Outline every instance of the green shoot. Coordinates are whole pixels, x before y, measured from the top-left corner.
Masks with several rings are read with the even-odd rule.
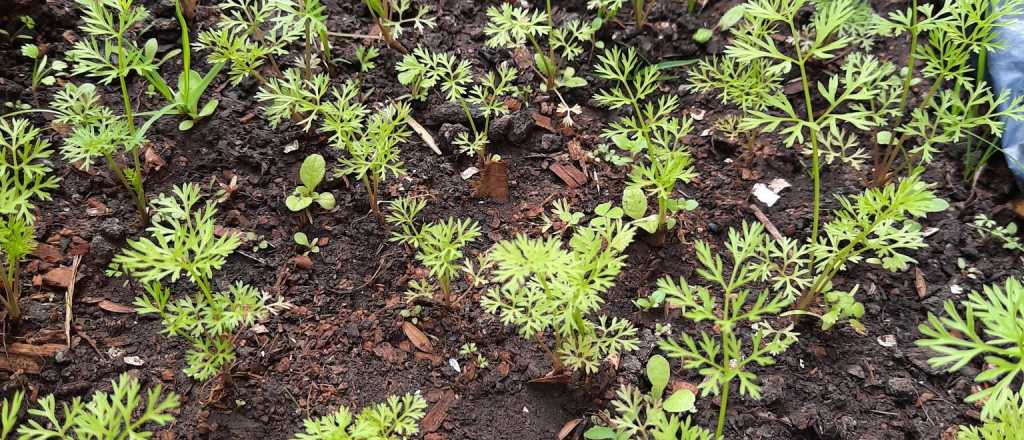
[[[485,356],[479,352],[477,345],[471,342],[462,345],[459,350],[459,355],[475,363],[477,368],[481,369],[485,369],[489,367],[489,362]]]
[[[37,244],[34,238],[35,231],[33,225],[22,218],[15,216],[7,216],[0,224],[0,249],[3,253],[3,258],[0,262],[0,267],[4,292],[4,296],[0,297],[8,318],[15,323],[19,322],[22,316],[20,305],[21,289],[20,263],[33,252]]]
[[[986,419],[1001,414],[1008,406],[1019,405],[1018,395],[1022,389],[1013,383],[1024,371],[1024,331],[1019,324],[1024,320],[1024,310],[1020,306],[1024,301],[1024,286],[1015,278],[1009,278],[1003,287],[996,285],[985,286],[982,293],[975,291],[969,294],[961,315],[953,301],[945,301],[945,317],[939,318],[929,312],[928,323],[918,326],[923,336],[915,344],[934,350],[938,355],[928,360],[929,364],[938,367],[947,367],[950,372],[958,371],[974,359],[981,358],[990,366],[975,377],[975,381],[981,383],[996,382],[967,397],[965,402],[984,402],[982,417]]]
[[[957,440],[1011,440],[1015,438],[1010,433],[1024,433],[1024,401],[1019,394],[1014,394],[1010,399],[1009,404],[1005,405],[992,416],[985,419],[984,424],[980,427],[969,427],[961,426],[957,434]]]
[[[293,16],[287,13],[285,2],[262,0],[225,0],[218,5],[223,14],[214,29],[207,30],[199,35],[197,45],[201,48],[209,51],[208,59],[212,64],[231,63],[228,75],[232,84],[240,84],[245,78],[254,77],[261,83],[267,83],[260,70],[268,63],[278,77],[282,73],[275,57],[287,55],[289,45],[303,38],[306,27]],[[316,20],[310,20],[311,29],[316,24]],[[306,41],[307,46],[313,42]]]
[[[355,53],[360,72],[366,73],[372,70],[376,67],[376,63],[374,61],[380,54],[380,50],[373,46],[358,46]]]
[[[318,244],[319,240],[315,238],[311,241],[305,233],[301,232],[296,232],[293,236],[293,241],[298,245],[305,249],[303,255],[307,255],[311,253],[319,253],[320,249]]]
[[[1013,221],[1004,226],[1000,226],[993,220],[988,217],[984,214],[979,214],[974,217],[973,225],[983,237],[991,237],[996,239],[1002,243],[1002,248],[1020,252],[1024,252],[1024,245],[1017,236],[1017,225]]]
[[[301,183],[286,200],[286,206],[293,212],[303,211],[315,202],[323,209],[330,210],[335,207],[335,197],[329,192],[317,192],[316,189],[323,179],[326,171],[326,163],[324,157],[318,154],[313,154],[306,157],[301,166],[299,174]]]
[[[117,116],[107,107],[101,104],[94,85],[89,83],[78,86],[68,82],[65,88],[56,94],[51,105],[58,114],[57,123],[65,124],[71,127],[71,134],[65,138],[61,153],[65,160],[72,163],[78,163],[82,168],[88,170],[96,160],[103,160],[118,182],[133,193],[136,207],[144,223],[148,223],[149,214],[146,208],[146,197],[143,186],[142,165],[139,159],[141,145],[145,144],[144,134],[149,125],[159,117],[159,113],[148,121],[142,129],[136,130],[126,117]],[[117,159],[121,150],[132,159],[127,164],[123,164]]]
[[[0,409],[0,440],[7,440],[9,435],[14,431],[19,415],[21,407],[24,401],[24,391],[19,389],[15,391],[11,399],[3,399]]]
[[[309,79],[321,61],[313,52],[314,47],[319,50],[323,60],[331,60],[328,34],[326,8],[320,0],[284,0],[276,2],[281,13],[277,19],[284,25],[300,31],[304,38],[304,43],[302,56],[298,63],[303,72],[303,78]]]
[[[334,413],[314,419],[306,419],[303,423],[305,431],[295,435],[294,440],[406,440],[419,432],[419,422],[425,414],[427,403],[419,393],[414,394],[410,393],[401,397],[391,396],[384,402],[363,409],[354,420],[351,411],[345,407],[341,407]]]
[[[37,93],[40,85],[51,86],[56,82],[55,74],[62,72],[68,66],[63,61],[55,60],[50,64],[47,55],[43,53],[37,45],[29,43],[21,46],[21,54],[29,58],[33,59],[33,63],[31,83],[31,89],[33,94]]]
[[[713,254],[709,244],[700,240],[695,243],[697,257],[701,266],[696,272],[708,285],[691,285],[684,278],[677,283],[668,278],[659,280],[658,287],[671,304],[680,310],[686,319],[699,323],[705,322],[717,332],[701,330],[699,340],[683,332],[680,343],[671,338],[661,341],[658,346],[670,357],[682,359],[684,368],[698,371],[706,378],[699,386],[702,396],[717,394],[722,396],[715,438],[722,438],[731,384],[738,380],[740,394],[759,400],[761,388],[756,384],[757,375],[749,368],[774,364],[774,358],[796,342],[797,334],[790,328],[774,330],[766,320],[780,314],[796,297],[788,289],[766,288],[756,291],[758,282],[772,279],[774,287],[785,280],[785,273],[779,271],[780,266],[777,262],[786,258],[786,251],[769,238],[760,224],[750,225],[744,224],[741,231],[730,229],[725,245],[732,263],[725,266],[722,256]],[[749,342],[744,341],[744,335],[749,334],[744,325],[750,325]]]
[[[213,274],[223,266],[228,256],[239,246],[239,238],[231,233],[217,238],[214,232],[216,210],[213,201],[200,206],[200,189],[197,185],[188,184],[174,189],[173,196],[162,195],[154,200],[153,225],[147,229],[153,237],[129,241],[127,248],[113,259],[113,265],[144,284],[146,294],[137,298],[135,304],[138,314],[153,314],[162,318],[167,335],[183,338],[192,345],[186,357],[186,374],[198,380],[206,380],[231,368],[235,358],[234,343],[241,333],[281,305],[266,305],[266,296],[255,288],[236,281],[226,292],[214,292]],[[183,275],[199,289],[199,294],[171,301],[171,291],[162,284],[166,281],[175,282]]]
[[[669,216],[683,210],[696,209],[696,201],[673,197],[678,182],[687,183],[695,177],[691,157],[681,144],[681,139],[691,130],[691,120],[674,116],[679,109],[678,98],[674,96],[663,96],[653,99],[661,77],[657,66],[643,66],[634,49],[621,50],[613,47],[601,55],[595,72],[600,78],[613,82],[613,88],[600,91],[595,99],[602,105],[613,110],[627,109],[632,113],[619,119],[602,132],[602,136],[630,155],[634,162],[629,184],[623,195],[623,207],[627,214],[637,220],[638,226],[650,233],[657,233],[663,243],[665,232],[674,227],[675,219]],[[654,196],[657,201],[657,213],[647,217],[647,196]]]
[[[494,48],[516,49],[529,43],[533,50],[534,67],[543,80],[542,91],[553,92],[560,88],[573,88],[586,86],[586,80],[575,75],[575,70],[565,64],[578,58],[584,51],[584,43],[591,41],[596,28],[575,18],[555,27],[550,0],[546,0],[546,12],[532,11],[505,3],[500,7],[492,6],[487,9],[489,20],[484,32],[488,38],[486,46]],[[538,40],[546,37],[547,50],[543,49]]]
[[[165,393],[159,384],[147,390],[143,401],[140,382],[123,372],[112,384],[112,392],[96,392],[86,404],[79,397],[75,397],[70,404],[63,403],[59,409],[55,398],[52,394],[38,400],[38,408],[28,410],[29,420],[18,428],[18,438],[26,440],[59,439],[144,439],[153,437],[152,428],[168,425],[174,421],[174,414],[180,405],[180,397],[172,392]],[[9,405],[5,398],[3,406],[5,415],[2,438],[7,438],[7,434],[14,425],[7,425],[6,411]],[[23,395],[20,391],[15,394],[15,409]]]
[[[441,289],[444,304],[452,307],[455,303],[451,290],[451,283],[459,271],[458,261],[463,258],[463,248],[481,235],[477,221],[466,219],[457,220],[453,218],[416,227],[413,221],[426,204],[421,200],[402,198],[391,203],[391,212],[387,218],[388,222],[401,229],[392,232],[391,240],[409,245],[417,249],[416,258],[430,270],[430,276],[436,278]]]
[[[389,105],[373,115],[366,121],[361,136],[349,138],[334,145],[348,155],[340,158],[341,167],[335,172],[339,175],[353,175],[363,183],[368,196],[371,210],[382,228],[385,224],[385,219],[378,205],[381,182],[391,176],[398,177],[405,174],[404,164],[400,159],[398,145],[408,139],[412,133],[407,123],[411,109],[407,103],[398,103]]]
[[[27,223],[34,222],[34,202],[51,200],[50,191],[57,188],[60,179],[50,175],[52,170],[47,161],[52,153],[49,142],[43,137],[40,130],[32,126],[27,120],[19,118],[0,119],[0,197],[0,215],[17,217]]]
[[[615,410],[615,415],[606,415],[601,419],[610,421],[609,426],[601,425],[593,426],[584,433],[584,438],[593,440],[608,439],[645,439],[712,440],[710,432],[692,423],[689,417],[680,421],[680,413],[695,411],[694,405],[696,397],[693,392],[685,388],[674,391],[667,398],[663,397],[670,377],[670,364],[662,355],[654,355],[647,361],[646,374],[651,386],[650,394],[643,394],[632,385],[623,385],[617,392],[617,399],[611,403]]]
[[[448,101],[459,105],[466,116],[471,132],[460,132],[454,143],[459,151],[464,154],[477,157],[481,166],[492,162],[494,158],[487,153],[488,137],[491,122],[494,118],[510,113],[504,99],[521,92],[515,85],[516,71],[505,65],[499,66],[496,72],[488,71],[474,83],[470,62],[463,60],[457,60],[453,55],[445,53],[433,53],[417,48],[412,54],[406,55],[398,66],[399,80],[402,84],[411,86],[413,99],[425,99],[431,88],[438,87]],[[482,125],[477,123],[477,115],[483,119]]]
[[[436,18],[427,16],[429,9],[423,5],[418,7],[415,15],[411,17],[406,17],[412,7],[411,0],[363,0],[374,19],[383,39],[393,49],[404,55],[410,53],[397,39],[401,34],[405,26],[410,26],[418,32],[422,32],[428,28],[433,28],[436,24]]]
[[[487,255],[485,259],[490,270],[489,281],[495,285],[482,296],[481,304],[488,313],[498,315],[503,324],[516,326],[521,336],[536,339],[550,358],[555,370],[566,368],[592,374],[597,372],[602,361],[610,354],[638,349],[637,330],[628,321],[600,316],[596,322],[587,318],[604,304],[603,294],[612,287],[625,262],[623,253],[634,237],[635,229],[619,220],[611,220],[600,217],[606,221],[576,229],[569,241],[569,249],[564,249],[559,238],[532,239],[523,235],[497,243]],[[554,351],[543,338],[548,329],[554,334]]]

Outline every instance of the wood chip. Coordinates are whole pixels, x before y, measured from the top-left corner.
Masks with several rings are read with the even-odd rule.
[[[446,390],[422,420],[421,425],[423,432],[428,433],[437,431],[446,417],[448,412],[451,408],[458,397],[452,390]]]
[[[479,181],[474,194],[475,197],[484,198],[488,198],[500,203],[508,203],[508,166],[506,162],[501,161],[499,162],[488,162],[481,171]]]
[[[106,311],[114,313],[129,314],[136,312],[132,307],[117,303],[104,299],[97,304],[102,309]]]
[[[14,373],[21,372],[27,374],[37,375],[41,373],[41,365],[30,357],[19,355],[9,354],[6,356],[0,356],[0,369]]]
[[[51,270],[42,276],[42,283],[49,286],[66,289],[71,285],[75,275],[71,268],[66,266],[61,266]]]
[[[551,118],[543,115],[539,113],[533,113],[531,114],[537,126],[556,134],[559,133],[552,124]]]
[[[433,349],[432,345],[427,336],[423,332],[410,322],[404,321],[402,325],[403,331],[416,348],[424,352],[431,353]]]
[[[569,188],[576,188],[584,185],[587,181],[587,175],[585,174],[572,164],[564,163],[553,163],[549,169],[557,175]]]
[[[915,267],[915,287],[919,298],[922,299],[926,298],[928,295],[928,290],[927,283],[924,277],[923,273],[920,269]]]
[[[576,418],[565,423],[558,433],[557,438],[559,440],[564,440],[569,437],[569,436],[582,421],[584,419]]]
[[[75,288],[75,283],[71,283],[66,291],[65,298],[65,312],[64,327],[66,344],[69,349],[71,346],[71,327],[73,312],[73,303]],[[82,257],[81,255],[73,257],[72,270],[72,278],[78,277],[77,276]]]
[[[442,155],[441,151],[438,147],[434,138],[426,129],[413,118],[409,117],[407,121],[410,127],[421,137],[428,147],[438,155]]]
[[[57,344],[51,343],[35,345],[34,344],[16,343],[7,344],[6,350],[8,354],[29,356],[50,357],[59,351],[65,350],[67,348],[62,344]]]

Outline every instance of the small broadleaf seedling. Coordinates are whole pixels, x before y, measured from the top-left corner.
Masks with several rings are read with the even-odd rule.
[[[234,234],[226,234],[219,237],[215,234],[215,205],[211,201],[200,207],[200,188],[194,184],[174,187],[173,196],[162,195],[153,201],[154,209],[153,224],[147,229],[153,237],[129,241],[126,249],[113,258],[113,266],[142,282],[147,294],[138,297],[135,302],[137,312],[142,315],[155,314],[163,320],[165,334],[185,338],[192,346],[186,356],[186,375],[199,380],[206,380],[231,368],[235,358],[234,346],[240,333],[284,305],[280,304],[267,304],[265,295],[257,289],[240,282],[233,283],[226,292],[214,292],[213,273],[221,268],[230,254],[240,245],[240,238]],[[171,290],[163,285],[164,281],[176,282],[183,274],[199,290],[198,294],[171,301]]]
[[[711,433],[691,422],[690,417],[681,420],[679,413],[694,412],[695,394],[688,389],[682,388],[674,391],[667,397],[663,397],[670,378],[670,364],[662,355],[654,355],[647,361],[646,374],[651,386],[651,392],[645,395],[631,385],[623,385],[616,393],[616,399],[611,403],[616,413],[601,418],[611,423],[591,427],[584,434],[584,438],[591,440],[653,439],[658,440],[712,440]]]
[[[312,240],[303,232],[296,232],[293,236],[293,241],[298,245],[302,247],[306,250],[303,255],[307,255],[310,253],[319,253],[320,249],[318,244],[319,240],[315,238]]]
[[[54,60],[51,64],[46,54],[41,51],[39,46],[35,44],[29,43],[22,46],[20,50],[21,54],[29,58],[33,59],[33,65],[31,79],[31,89],[33,94],[37,93],[40,85],[51,86],[56,82],[56,75],[62,72],[67,68],[67,64],[60,60]]]
[[[315,202],[323,209],[330,210],[335,207],[335,197],[329,192],[316,192],[317,188],[324,178],[326,171],[326,162],[322,155],[312,154],[303,161],[299,173],[300,181],[303,183],[293,190],[293,193],[286,198],[286,205],[290,211],[296,212],[304,210]]]
[[[594,374],[608,354],[635,350],[638,346],[637,329],[626,320],[601,316],[595,321],[587,318],[604,304],[603,294],[612,287],[625,262],[623,253],[635,236],[635,228],[618,220],[605,219],[602,223],[577,228],[569,241],[569,249],[564,249],[560,238],[533,239],[523,235],[497,243],[485,257],[489,270],[488,281],[496,285],[482,295],[481,304],[487,312],[498,315],[503,324],[517,326],[521,336],[536,339],[548,355],[556,371],[566,368]],[[554,351],[550,349],[543,336],[549,329],[554,335]]]
[[[553,92],[560,88],[574,88],[587,86],[586,80],[576,75],[575,69],[566,65],[584,53],[584,43],[590,42],[596,29],[591,25],[575,18],[555,27],[551,0],[547,0],[545,12],[533,11],[506,3],[488,8],[487,13],[489,20],[484,32],[488,39],[485,45],[494,48],[517,49],[529,43],[534,52],[533,56],[534,66],[543,80],[542,91]],[[546,38],[547,46],[546,50],[539,44],[539,38]]]
[[[1024,319],[1024,286],[1017,278],[1008,278],[1004,286],[994,285],[985,285],[982,292],[972,291],[964,304],[964,313],[959,312],[953,300],[944,302],[945,316],[940,318],[929,312],[928,322],[920,325],[919,330],[923,337],[915,342],[919,346],[930,348],[938,354],[927,361],[934,367],[946,367],[951,372],[958,371],[976,358],[982,358],[989,367],[985,369],[974,378],[976,382],[983,383],[994,382],[967,397],[965,402],[984,402],[981,413],[983,419],[999,415],[1008,406],[1019,405],[1020,386],[1015,384],[1024,372],[1024,331],[1020,324]]]
[[[426,400],[418,393],[410,393],[403,396],[390,396],[386,401],[363,409],[354,419],[351,411],[343,406],[331,414],[317,418],[306,419],[303,423],[304,431],[296,434],[293,440],[403,440],[408,439],[419,432],[419,421],[424,417],[427,406]]]
[[[381,36],[391,48],[403,54],[410,53],[397,39],[401,34],[405,26],[410,26],[420,33],[428,28],[433,28],[436,24],[436,18],[427,16],[429,9],[424,6],[419,6],[414,16],[406,17],[412,7],[411,0],[363,0],[371,13],[381,34]]]
[[[159,384],[147,390],[143,397],[140,382],[123,372],[116,381],[111,381],[112,389],[110,393],[99,391],[93,394],[89,401],[83,403],[81,397],[75,397],[70,404],[65,403],[59,409],[54,395],[48,395],[38,401],[38,407],[28,410],[28,420],[20,426],[16,426],[19,409],[25,394],[20,391],[15,392],[12,400],[4,399],[2,415],[0,419],[0,438],[6,439],[17,428],[18,439],[25,440],[61,439],[89,440],[110,439],[145,439],[153,436],[152,428],[168,425],[174,421],[174,414],[180,405],[180,397],[172,392],[165,393]]]
[[[451,283],[459,271],[458,261],[462,259],[464,247],[480,236],[480,227],[476,221],[468,219],[458,219],[450,218],[446,220],[427,224],[417,227],[414,222],[415,218],[425,205],[425,201],[409,198],[401,198],[391,203],[391,209],[387,219],[397,229],[392,231],[391,240],[411,246],[417,250],[416,258],[430,270],[430,275],[437,280],[442,293],[443,303],[451,307],[455,303],[451,290]]]
[[[767,320],[781,313],[796,298],[792,291],[778,287],[780,281],[785,282],[786,274],[779,271],[782,266],[777,262],[786,258],[786,251],[769,238],[760,224],[744,225],[741,230],[730,229],[725,245],[731,260],[727,267],[722,256],[713,253],[710,245],[702,240],[695,243],[696,253],[700,266],[696,272],[708,285],[691,285],[683,278],[677,283],[667,277],[659,280],[658,287],[671,305],[680,310],[684,317],[696,323],[708,323],[715,331],[701,330],[699,339],[682,332],[680,343],[671,338],[661,341],[658,347],[671,358],[681,359],[684,368],[698,371],[706,378],[699,386],[702,396],[720,394],[721,400],[715,438],[722,438],[731,385],[738,380],[740,394],[760,399],[760,386],[756,383],[757,375],[749,369],[756,365],[762,366],[774,364],[774,358],[796,342],[798,336],[790,327],[775,331]],[[750,325],[749,343],[744,342],[745,325]],[[767,288],[756,289],[761,281],[772,281]]]

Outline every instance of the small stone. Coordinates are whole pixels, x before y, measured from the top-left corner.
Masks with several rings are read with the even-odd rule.
[[[914,347],[905,351],[905,355],[912,364],[920,370],[930,375],[940,375],[944,373],[944,370],[931,365],[927,360],[935,356],[935,352],[925,347]]]
[[[145,361],[141,357],[137,356],[127,356],[122,359],[126,364],[134,366],[141,366],[145,364]]]
[[[862,379],[866,378],[866,374],[861,366],[855,364],[847,367],[846,372],[851,375],[858,378]]]
[[[627,355],[622,358],[620,367],[623,372],[632,373],[636,373],[641,372],[642,366],[639,360],[636,356],[632,355]]]
[[[906,399],[910,399],[916,397],[916,388],[912,379],[905,377],[893,377],[886,381],[886,388],[890,395],[897,398]]]
[[[544,134],[541,138],[539,148],[535,148],[535,151],[543,153],[549,153],[557,151],[561,149],[563,145],[563,137],[555,134]]]

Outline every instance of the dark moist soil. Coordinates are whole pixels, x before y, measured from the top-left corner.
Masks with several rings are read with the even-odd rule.
[[[177,422],[160,438],[285,439],[300,428],[303,417],[323,415],[342,405],[359,408],[394,394],[420,390],[431,404],[456,396],[431,439],[553,439],[566,423],[601,410],[620,383],[644,383],[640,372],[659,339],[652,332],[662,316],[638,312],[631,300],[649,293],[658,277],[692,275],[694,240],[720,245],[728,228],[752,221],[750,189],[754,183],[783,177],[794,185],[773,208],[760,207],[785,236],[807,237],[810,223],[811,186],[803,156],[767,138],[750,150],[704,132],[729,111],[712,98],[683,92],[679,78],[665,83],[662,92],[677,95],[696,123],[690,142],[699,176],[685,191],[700,202],[699,210],[679,216],[680,225],[663,248],[652,248],[639,239],[628,251],[628,266],[608,295],[604,313],[629,319],[641,327],[642,348],[576,385],[529,383],[551,369],[535,343],[523,340],[477,306],[479,293],[458,285],[468,295],[453,313],[426,306],[418,327],[432,338],[433,353],[418,352],[402,332],[401,299],[409,280],[424,276],[408,249],[390,242],[369,212],[362,187],[335,178],[325,185],[339,200],[334,212],[314,212],[314,225],[285,208],[283,200],[296,184],[298,164],[311,152],[337,157],[324,138],[288,123],[270,130],[254,97],[258,85],[250,81],[231,88],[222,75],[209,90],[221,103],[214,116],[181,133],[174,118],[164,118],[149,134],[156,154],[166,162],[145,177],[151,197],[184,182],[198,182],[211,194],[237,176],[237,190],[220,208],[218,222],[224,228],[253,234],[216,277],[220,288],[241,279],[297,306],[242,335],[232,386],[213,394],[213,385],[193,382],[182,373],[185,344],[161,335],[158,320],[113,311],[102,299],[128,306],[142,289],[104,276],[104,269],[126,240],[141,235],[131,200],[106,175],[85,173],[54,157],[55,170],[64,178],[52,201],[39,204],[37,235],[50,253],[27,262],[24,325],[5,334],[6,343],[63,344],[64,290],[38,284],[42,275],[84,253],[76,289],[71,349],[36,360],[40,374],[0,371],[6,396],[21,388],[66,399],[108,389],[110,381],[125,371],[148,385],[163,384],[184,396]],[[962,148],[952,148],[940,155],[925,176],[953,207],[922,222],[934,231],[910,272],[894,274],[860,265],[836,279],[837,286],[860,285],[867,336],[842,328],[823,334],[809,320],[797,326],[801,339],[772,366],[759,369],[763,399],[734,398],[729,406],[728,439],[939,439],[954,425],[974,422],[978,408],[962,403],[980,364],[950,375],[926,366],[927,354],[914,347],[918,325],[945,300],[960,300],[966,292],[1016,273],[1017,256],[981,238],[966,223],[980,212],[1008,222],[1012,180],[1003,164],[993,163],[975,188],[961,184]],[[566,99],[585,108],[576,130],[563,137],[533,125],[533,112],[551,113],[554,104],[542,97],[526,104],[495,137],[497,150],[509,163],[510,202],[503,204],[472,198],[472,184],[458,175],[473,162],[450,152],[437,156],[417,137],[402,147],[409,176],[388,183],[385,200],[404,193],[430,196],[423,218],[469,217],[481,222],[484,236],[470,247],[473,255],[519,233],[540,234],[542,213],[555,198],[569,198],[575,210],[589,211],[599,203],[619,200],[624,173],[597,162],[579,162],[565,141],[575,139],[584,151],[595,147],[600,129],[612,118],[591,101],[592,87],[600,84],[581,68],[593,86],[567,92]],[[614,24],[601,37],[610,44],[635,45],[650,62],[718,54],[725,43],[719,33],[704,47],[689,38],[699,26],[711,26],[734,1],[713,4],[695,16],[687,16],[681,3],[662,2],[652,10],[650,26],[637,33],[631,25]],[[510,58],[510,54],[483,48],[486,3],[450,0],[430,3],[440,14],[437,28],[420,37],[410,32],[403,36],[406,46],[453,52],[489,68]],[[44,2],[17,0],[4,11],[3,29],[17,28],[17,15],[30,14],[40,23],[33,35],[59,58],[69,47],[64,32],[77,33],[78,13],[67,0]],[[31,64],[9,40],[0,42],[0,100],[44,107],[58,87],[47,87],[34,97],[28,88]],[[395,80],[396,53],[383,47],[375,71],[360,75],[348,66],[338,67],[333,84],[357,77],[373,104],[407,93]],[[368,33],[370,20],[360,2],[328,0],[329,27],[340,32]],[[161,52],[175,48],[179,34],[171,2],[146,2],[156,20],[142,37],[159,39]],[[444,123],[459,124],[463,116],[435,98],[416,106],[414,116],[441,141]],[[850,194],[863,190],[865,173],[834,165],[824,171],[825,194]],[[489,369],[458,373],[448,364],[463,344],[471,341],[492,361]],[[297,230],[323,239],[309,271],[296,267],[291,260],[301,252],[290,239]],[[548,168],[554,163],[573,164],[590,174],[588,183],[571,189]],[[717,398],[699,398],[696,421],[713,428]],[[146,110],[162,105],[137,78],[131,81],[136,102]],[[906,46],[902,41],[881,41],[876,47],[879,55],[899,63]],[[215,22],[217,8],[201,5],[191,34]],[[334,40],[336,53],[351,59],[357,41]],[[163,67],[164,78],[175,78],[182,67],[170,62]],[[698,384],[698,375],[678,369],[675,379]],[[902,1],[879,1],[879,12],[905,7]],[[917,273],[927,282],[923,299],[915,283]],[[47,128],[50,116],[36,114],[33,123]],[[673,319],[673,330],[692,330],[692,325]],[[126,365],[124,356],[139,356],[143,366]],[[580,422],[569,438],[579,438],[588,425]],[[977,271],[969,273],[956,266],[959,258]],[[895,337],[896,346],[881,346],[879,338]],[[110,105],[118,107],[116,90],[106,93]],[[825,64],[817,69],[823,76],[839,67]],[[57,146],[61,138],[48,128],[46,136]],[[534,85],[537,79],[526,73],[519,81]],[[584,12],[574,1],[569,14]],[[299,150],[284,153],[295,142]]]

